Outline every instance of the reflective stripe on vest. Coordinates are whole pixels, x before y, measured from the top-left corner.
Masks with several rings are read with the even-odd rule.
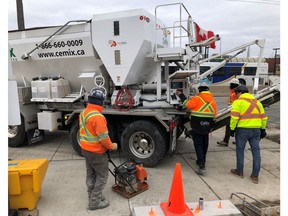
[[[203,103],[203,105],[196,111],[191,110],[191,116],[201,117],[214,118],[214,110],[212,106],[211,105],[213,101],[212,101],[209,103],[203,100],[201,97],[197,96],[195,97],[198,97]],[[210,111],[208,112],[204,112],[205,109],[207,109]]]
[[[261,119],[266,117],[266,115],[261,113],[259,106],[257,105],[257,101],[255,98],[254,100],[246,98],[241,98],[237,100],[244,100],[251,104],[250,105],[247,110],[246,110],[241,116],[239,112],[231,112],[231,115],[240,119],[238,120],[245,119]],[[258,114],[252,113],[252,112],[255,108],[258,112]]]
[[[98,116],[102,116],[102,114],[98,112],[94,111],[91,112],[89,112],[84,118],[84,113],[83,111],[80,115],[80,125],[79,123],[80,129],[80,141],[84,141],[92,143],[95,143],[105,139],[108,137],[108,131],[105,132],[100,134],[97,134],[97,136],[94,136],[85,126],[85,122],[87,122],[91,117]],[[81,130],[83,129],[85,133],[86,134],[81,134]]]

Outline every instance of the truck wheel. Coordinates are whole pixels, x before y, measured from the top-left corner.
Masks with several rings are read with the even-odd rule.
[[[21,125],[9,126],[8,127],[8,146],[11,147],[19,147],[25,144],[26,144],[27,140],[27,136],[25,131],[24,120],[23,116],[21,114]]]
[[[116,142],[117,144],[118,140],[118,135],[117,128],[115,123],[112,119],[106,118],[107,123],[108,131],[109,136],[112,142]]]
[[[138,162],[143,163],[144,166],[148,167],[152,167],[156,165],[160,161],[164,155],[166,151],[166,140],[165,131],[163,130],[153,122],[143,120],[139,120],[132,123],[127,126],[122,135],[121,143],[123,151],[127,154],[128,157]]]
[[[79,156],[83,156],[82,153],[82,149],[80,145],[80,141],[79,126],[78,120],[75,120],[70,129],[70,141],[72,146],[74,150]]]

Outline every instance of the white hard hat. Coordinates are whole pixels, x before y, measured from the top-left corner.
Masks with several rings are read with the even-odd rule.
[[[201,82],[198,87],[198,88],[201,87],[209,87],[207,83],[205,82]]]
[[[230,84],[235,84],[239,85],[239,80],[237,78],[233,78],[232,80],[231,78]]]

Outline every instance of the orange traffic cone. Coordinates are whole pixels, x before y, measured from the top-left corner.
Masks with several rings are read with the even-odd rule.
[[[148,214],[148,216],[157,216],[157,214],[153,209],[152,207]]]
[[[164,202],[160,204],[161,207],[163,211],[166,216],[173,216],[177,215],[190,216],[194,216],[193,212],[192,212],[186,204],[184,200],[184,194],[182,180],[181,166],[180,163],[176,163],[175,169],[174,171],[174,175],[170,191],[170,193],[168,202]]]
[[[222,205],[221,200],[217,206],[217,208],[222,208]]]
[[[201,210],[200,211],[199,205],[197,205],[194,211],[195,214],[199,214]]]

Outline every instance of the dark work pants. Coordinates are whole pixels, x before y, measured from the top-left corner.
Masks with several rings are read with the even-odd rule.
[[[224,142],[229,143],[230,137],[230,119],[229,117],[229,121],[226,126],[225,132],[225,136],[223,140]]]
[[[108,173],[109,169],[108,164],[108,158],[106,154],[105,153],[101,154],[98,154],[83,150],[82,151],[82,152],[85,158],[86,166],[86,182],[90,205],[98,205],[101,200],[101,198],[102,192],[107,182],[108,178]]]
[[[197,160],[197,164],[200,166],[205,166],[206,160],[206,156],[208,148],[209,140],[209,134],[205,134],[205,135],[197,133],[196,133],[192,131],[192,138],[194,143],[194,147],[196,152]]]

